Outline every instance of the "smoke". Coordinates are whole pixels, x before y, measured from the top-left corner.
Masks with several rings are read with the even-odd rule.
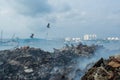
[[[80,58],[76,61],[78,62],[77,65],[76,70],[81,70],[79,72],[75,71],[78,73],[73,73],[76,75],[74,79],[75,80],[80,80],[80,78],[84,75],[86,71],[92,67],[98,60],[102,58],[107,59],[111,56],[114,56],[120,54],[120,49],[111,50],[106,48],[102,48],[102,49],[97,50],[94,55],[89,58],[81,58],[83,59]],[[116,46],[116,47],[120,47],[120,46]],[[108,45],[107,47],[109,47]],[[116,43],[115,42],[115,44],[116,44]],[[114,45],[113,44],[113,46],[114,46]]]

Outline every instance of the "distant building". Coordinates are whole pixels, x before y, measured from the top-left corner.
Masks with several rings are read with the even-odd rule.
[[[83,39],[86,40],[96,40],[97,39],[97,35],[95,34],[88,34],[84,35]]]
[[[108,37],[107,40],[114,41],[120,40],[118,37]]]
[[[81,42],[81,38],[73,38],[67,37],[66,39],[65,37],[65,42]]]
[[[71,39],[72,38],[68,37],[66,38],[65,39],[66,43],[67,42],[71,41]]]
[[[89,40],[89,35],[84,35],[84,40]]]
[[[77,42],[81,42],[81,39],[79,38],[72,38],[72,41]]]

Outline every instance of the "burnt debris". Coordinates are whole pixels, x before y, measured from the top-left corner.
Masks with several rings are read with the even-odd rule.
[[[64,48],[60,49],[55,49],[54,52],[47,52],[42,50],[38,48],[32,48],[28,46],[23,47],[14,49],[15,50],[8,50],[0,51],[0,80],[71,80],[75,77],[74,75],[70,76],[73,72],[77,71],[76,74],[78,71],[79,70],[75,68],[76,62],[75,60],[78,58],[83,57],[90,57],[90,56],[95,54],[93,53],[97,50],[98,46],[94,45],[90,46],[84,45],[80,44],[82,45],[72,46],[65,46]],[[108,66],[109,66],[115,62],[110,62]],[[108,75],[107,73],[104,75]],[[85,80],[84,78],[83,80]],[[79,71],[80,73],[80,70]]]
[[[92,68],[88,70],[88,72],[83,76],[81,80],[120,80],[120,55],[116,55],[118,56],[112,56],[108,59],[106,60],[102,58],[97,62],[95,64]]]

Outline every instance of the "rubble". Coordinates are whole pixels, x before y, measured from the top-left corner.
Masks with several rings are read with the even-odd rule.
[[[89,46],[81,44],[80,45],[74,46],[70,46],[66,45],[64,48],[60,49],[55,49],[55,51],[53,52],[47,52],[42,50],[38,48],[32,48],[28,46],[23,47],[14,49],[15,50],[6,50],[0,51],[0,80],[71,80],[76,76],[72,75],[70,78],[70,73],[74,72],[76,69],[75,70],[76,63],[75,59],[82,57],[91,57],[89,56],[94,55],[95,50],[99,47],[98,46],[92,45],[93,46]]]
[[[95,64],[92,68],[90,68],[86,74],[80,79],[83,80],[120,80],[120,55],[116,55],[118,56],[112,56],[108,59],[107,60],[102,58],[97,62]]]

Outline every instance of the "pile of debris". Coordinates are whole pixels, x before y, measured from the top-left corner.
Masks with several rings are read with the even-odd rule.
[[[43,51],[40,49],[31,48],[27,47],[21,47],[23,48],[19,48],[11,51],[12,50],[8,50],[2,51],[0,53],[0,80],[27,80],[25,79],[30,80],[30,79],[34,80],[38,79],[41,80],[41,78],[46,78],[46,80],[47,80],[48,72],[52,69],[51,64],[52,66],[51,62],[52,58],[50,53],[48,52]]]
[[[75,67],[76,65],[75,60],[77,57],[81,57],[81,56],[85,55],[84,57],[93,55],[95,51],[97,48],[98,47],[94,45],[90,46],[79,44],[81,45],[73,46],[67,46],[62,49],[56,49],[53,53],[51,52],[47,52],[42,50],[38,48],[31,48],[28,46],[19,48],[12,50],[8,50],[0,51],[0,80],[70,80],[76,76],[74,76],[70,77],[70,74],[76,70]]]
[[[116,55],[118,56],[112,56],[107,60],[106,60],[102,58],[96,63],[95,64],[91,69],[89,69],[87,73],[83,76],[81,80],[120,80],[120,55]]]

